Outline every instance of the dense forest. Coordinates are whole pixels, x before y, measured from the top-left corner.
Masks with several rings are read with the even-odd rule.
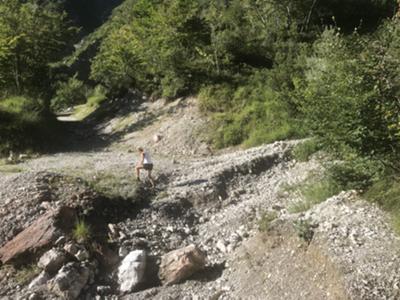
[[[307,153],[322,149],[344,164],[332,166],[331,173],[334,184],[344,188],[371,189],[384,183],[393,187],[389,193],[396,191],[396,179],[400,171],[400,20],[397,16],[398,3],[394,0],[170,0],[80,1],[3,0],[0,4],[0,150],[5,154],[11,149],[38,149],[57,128],[54,113],[71,106],[89,101],[102,101],[123,95],[134,89],[152,98],[159,97],[172,98],[197,94],[203,112],[213,120],[209,130],[210,143],[219,148],[235,145],[251,146],[283,139],[310,137],[300,152]],[[398,206],[397,198],[387,206]]]

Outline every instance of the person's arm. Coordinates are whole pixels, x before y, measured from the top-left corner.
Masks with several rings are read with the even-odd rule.
[[[143,166],[144,162],[144,156],[145,158],[144,153],[141,153],[140,165]]]

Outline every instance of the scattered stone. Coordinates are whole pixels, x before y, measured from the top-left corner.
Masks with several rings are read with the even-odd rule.
[[[63,265],[67,260],[67,258],[65,254],[59,250],[53,248],[42,255],[38,263],[38,267],[50,274],[53,274],[57,272]]]
[[[62,236],[56,240],[55,245],[58,246],[65,244],[66,240],[66,237],[64,236]]]
[[[125,257],[121,263],[120,267],[118,269],[118,279],[120,286],[120,292],[129,292],[134,291],[137,286],[142,282],[145,273],[146,263],[146,254],[144,250],[136,250],[131,252]]]
[[[161,281],[165,285],[170,285],[181,282],[186,279],[192,275],[196,272],[204,268],[206,263],[206,255],[194,245],[191,245],[181,249],[175,250],[164,255],[161,259],[160,273],[159,273]]]
[[[88,260],[90,256],[87,250],[85,249],[80,249],[82,250],[78,250],[78,251],[75,255],[75,256],[79,261],[83,261]]]
[[[78,250],[79,250],[74,242],[70,242],[64,246],[64,250],[68,253],[74,256],[75,255],[77,254]]]
[[[86,267],[73,262],[69,263],[61,268],[55,278],[52,279],[48,284],[48,288],[53,292],[59,296],[64,299],[72,300],[77,298],[88,281],[90,274],[90,270]]]

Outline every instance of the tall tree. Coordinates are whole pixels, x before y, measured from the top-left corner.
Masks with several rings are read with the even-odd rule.
[[[50,69],[49,64],[59,59],[62,51],[66,44],[66,40],[73,33],[73,29],[69,27],[65,12],[60,11],[57,5],[49,3],[45,3],[35,0],[22,1],[16,0],[3,0],[0,4],[0,90],[4,92],[19,94],[25,93],[32,94],[37,94],[45,90],[48,85],[49,71]]]

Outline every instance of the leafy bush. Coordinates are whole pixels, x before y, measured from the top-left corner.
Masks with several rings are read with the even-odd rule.
[[[385,176],[378,181],[373,184],[368,190],[365,195],[368,200],[375,203],[379,204],[383,209],[391,213],[393,224],[396,231],[400,234],[400,182],[398,176]]]
[[[103,86],[99,85],[97,85],[94,89],[88,92],[87,105],[90,107],[98,107],[103,101],[107,99],[107,95],[106,97],[107,92],[105,88]]]
[[[58,127],[55,119],[48,115],[44,109],[44,105],[42,101],[19,96],[20,97],[11,97],[0,100],[0,153],[5,154],[10,150],[22,150],[33,149],[31,150],[43,149],[45,145],[48,145],[49,137],[51,140],[56,139]]]
[[[80,104],[85,103],[86,99],[86,95],[88,91],[88,89],[83,82],[77,79],[77,75],[75,75],[66,82],[60,82],[57,89],[54,97],[51,102],[51,106],[54,111],[62,110],[63,109]]]
[[[360,36],[356,34],[346,37],[332,29],[326,30],[314,45],[314,54],[306,59],[305,77],[302,84],[296,83],[302,97],[298,103],[305,116],[305,120],[312,131],[325,145],[338,153],[342,153],[344,149],[349,149],[359,155],[397,164],[400,147],[399,123],[400,117],[400,108],[396,103],[400,96],[398,87],[400,83],[398,74],[400,66],[400,54],[399,39],[400,24],[397,20],[384,25],[374,36]]]
[[[301,219],[296,221],[295,221],[293,225],[296,230],[298,236],[302,239],[308,244],[310,244],[314,236],[314,229],[312,224],[310,220],[307,220]]]
[[[358,157],[353,155],[349,157],[345,160],[341,162],[332,164],[329,166],[327,172],[329,177],[339,186],[344,190],[355,189],[361,191],[365,191],[369,187],[381,177],[384,171],[384,166],[380,162],[372,160],[362,157]]]

